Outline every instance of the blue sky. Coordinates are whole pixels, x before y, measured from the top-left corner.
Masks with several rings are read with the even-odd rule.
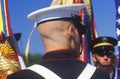
[[[21,52],[25,52],[25,49],[27,41],[29,34],[33,27],[34,23],[34,22],[27,19],[27,15],[31,12],[36,10],[42,8],[49,6],[52,0],[12,0],[10,3],[10,0],[8,0],[10,20],[11,24],[11,27],[13,31],[13,33],[21,32],[22,34],[21,40],[20,40],[18,44],[19,44],[19,47]],[[93,9],[94,13],[94,15],[97,31],[99,36],[111,36],[116,38],[115,25],[115,19],[116,15],[115,10],[115,5],[114,0],[92,0]],[[33,34],[30,42],[30,50],[28,50],[32,53],[44,53],[44,48],[42,42],[38,33],[37,28],[36,29]]]

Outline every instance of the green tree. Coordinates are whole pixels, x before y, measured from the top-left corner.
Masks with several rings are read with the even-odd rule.
[[[34,64],[38,64],[41,60],[42,56],[42,54],[33,54],[29,53],[28,58],[28,59],[27,61],[24,54],[23,57],[25,63],[27,67],[30,66]]]

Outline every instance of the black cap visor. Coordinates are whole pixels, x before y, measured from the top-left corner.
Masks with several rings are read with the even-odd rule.
[[[111,46],[101,46],[93,49],[93,53],[94,53],[102,57],[102,56],[106,55],[109,56],[113,55],[114,51],[114,48]]]

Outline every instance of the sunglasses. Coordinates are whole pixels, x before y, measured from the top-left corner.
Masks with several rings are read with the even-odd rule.
[[[106,56],[111,57],[112,56],[114,51],[112,50],[101,50],[93,52],[97,54],[97,55],[102,57],[106,55]]]
[[[108,57],[113,55],[114,51],[114,47],[110,46],[100,46],[98,47],[93,49],[93,53],[94,53],[102,57],[106,55],[107,57],[108,55]]]

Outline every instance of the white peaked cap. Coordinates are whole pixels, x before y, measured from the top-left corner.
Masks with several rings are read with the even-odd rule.
[[[79,10],[83,9],[85,6],[85,4],[63,4],[65,5],[60,5],[48,7],[41,9],[35,11],[31,13],[27,16],[28,18],[28,19],[37,21],[37,23],[38,23],[49,20],[57,19],[71,17],[71,15],[79,15]]]
[[[27,42],[25,54],[26,54],[26,58],[28,58],[29,47],[30,39],[34,30],[36,27],[36,22],[37,24],[42,22],[45,21],[57,19],[64,18],[69,18],[73,16],[71,15],[79,15],[79,11],[84,8],[85,8],[85,4],[63,4],[65,5],[60,5],[47,7],[42,9],[40,9],[31,13],[27,16],[28,19],[36,21],[35,22],[35,24],[33,30],[32,30],[28,39],[28,42]]]

